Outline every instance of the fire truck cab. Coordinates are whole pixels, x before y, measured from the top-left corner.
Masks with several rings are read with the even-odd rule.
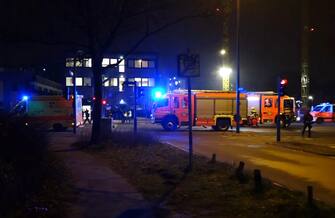
[[[192,98],[192,126],[210,126],[215,130],[228,130],[228,128],[235,125],[236,103],[236,92],[210,91],[203,91],[192,91],[191,100]],[[160,123],[165,130],[170,131],[176,130],[180,126],[188,125],[188,97],[186,91],[177,91],[170,93],[154,103],[152,113],[152,119],[153,123]],[[241,123],[246,123],[247,117],[247,102],[245,94],[240,94],[240,105]]]
[[[278,111],[278,97],[276,93],[272,92],[248,92],[248,109],[250,114],[251,108],[254,108],[260,116],[260,123],[266,124],[267,123],[271,124],[276,123]],[[286,95],[281,97],[280,102],[280,118],[282,126],[285,127],[289,126],[295,119],[295,101],[293,97],[287,96]]]

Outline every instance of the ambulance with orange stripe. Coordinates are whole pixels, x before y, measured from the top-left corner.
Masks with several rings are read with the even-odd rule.
[[[73,100],[67,100],[61,96],[33,96],[29,98],[26,97],[15,106],[14,111],[17,116],[22,116],[27,126],[34,126],[39,128],[48,129],[52,128],[57,131],[64,130],[68,128],[73,127],[74,123],[73,110]],[[80,125],[83,119],[82,116],[82,96],[77,96],[76,106],[77,124],[75,125]]]

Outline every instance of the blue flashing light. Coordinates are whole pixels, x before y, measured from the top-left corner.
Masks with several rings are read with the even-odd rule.
[[[22,97],[22,101],[28,101],[29,97],[30,96],[24,95]]]
[[[156,100],[160,99],[164,97],[164,90],[161,88],[156,88],[154,89],[153,90],[152,95],[155,100]]]

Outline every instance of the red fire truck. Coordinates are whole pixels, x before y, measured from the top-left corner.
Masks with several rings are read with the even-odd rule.
[[[276,123],[276,119],[278,111],[278,105],[277,107],[278,98],[277,94],[273,92],[269,91],[270,92],[249,92],[247,97],[248,101],[248,107],[249,113],[253,109],[256,111],[260,119],[260,123],[267,123],[271,124]],[[281,97],[280,102],[280,118],[282,126],[285,127],[289,126],[295,119],[295,102],[294,98],[286,95]]]
[[[198,90],[200,91],[192,91],[192,126],[203,126],[205,127],[210,126],[215,130],[226,130],[236,124],[235,120],[236,108],[236,92],[208,91]],[[174,91],[161,98],[153,104],[152,119],[153,123],[160,123],[165,130],[170,131],[176,130],[180,126],[188,125],[188,97],[186,91]],[[247,100],[246,95],[241,93],[240,98],[240,104],[241,124],[247,122]]]

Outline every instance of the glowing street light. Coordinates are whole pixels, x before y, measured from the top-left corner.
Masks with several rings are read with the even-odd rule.
[[[221,49],[220,51],[220,55],[222,55],[222,56],[226,54],[226,50],[225,49]]]
[[[313,96],[308,96],[309,101],[310,100],[313,100]]]
[[[232,69],[230,67],[226,67],[224,66],[220,68],[218,72],[219,74],[222,78],[222,90],[225,91],[230,91],[230,74],[232,73]]]

